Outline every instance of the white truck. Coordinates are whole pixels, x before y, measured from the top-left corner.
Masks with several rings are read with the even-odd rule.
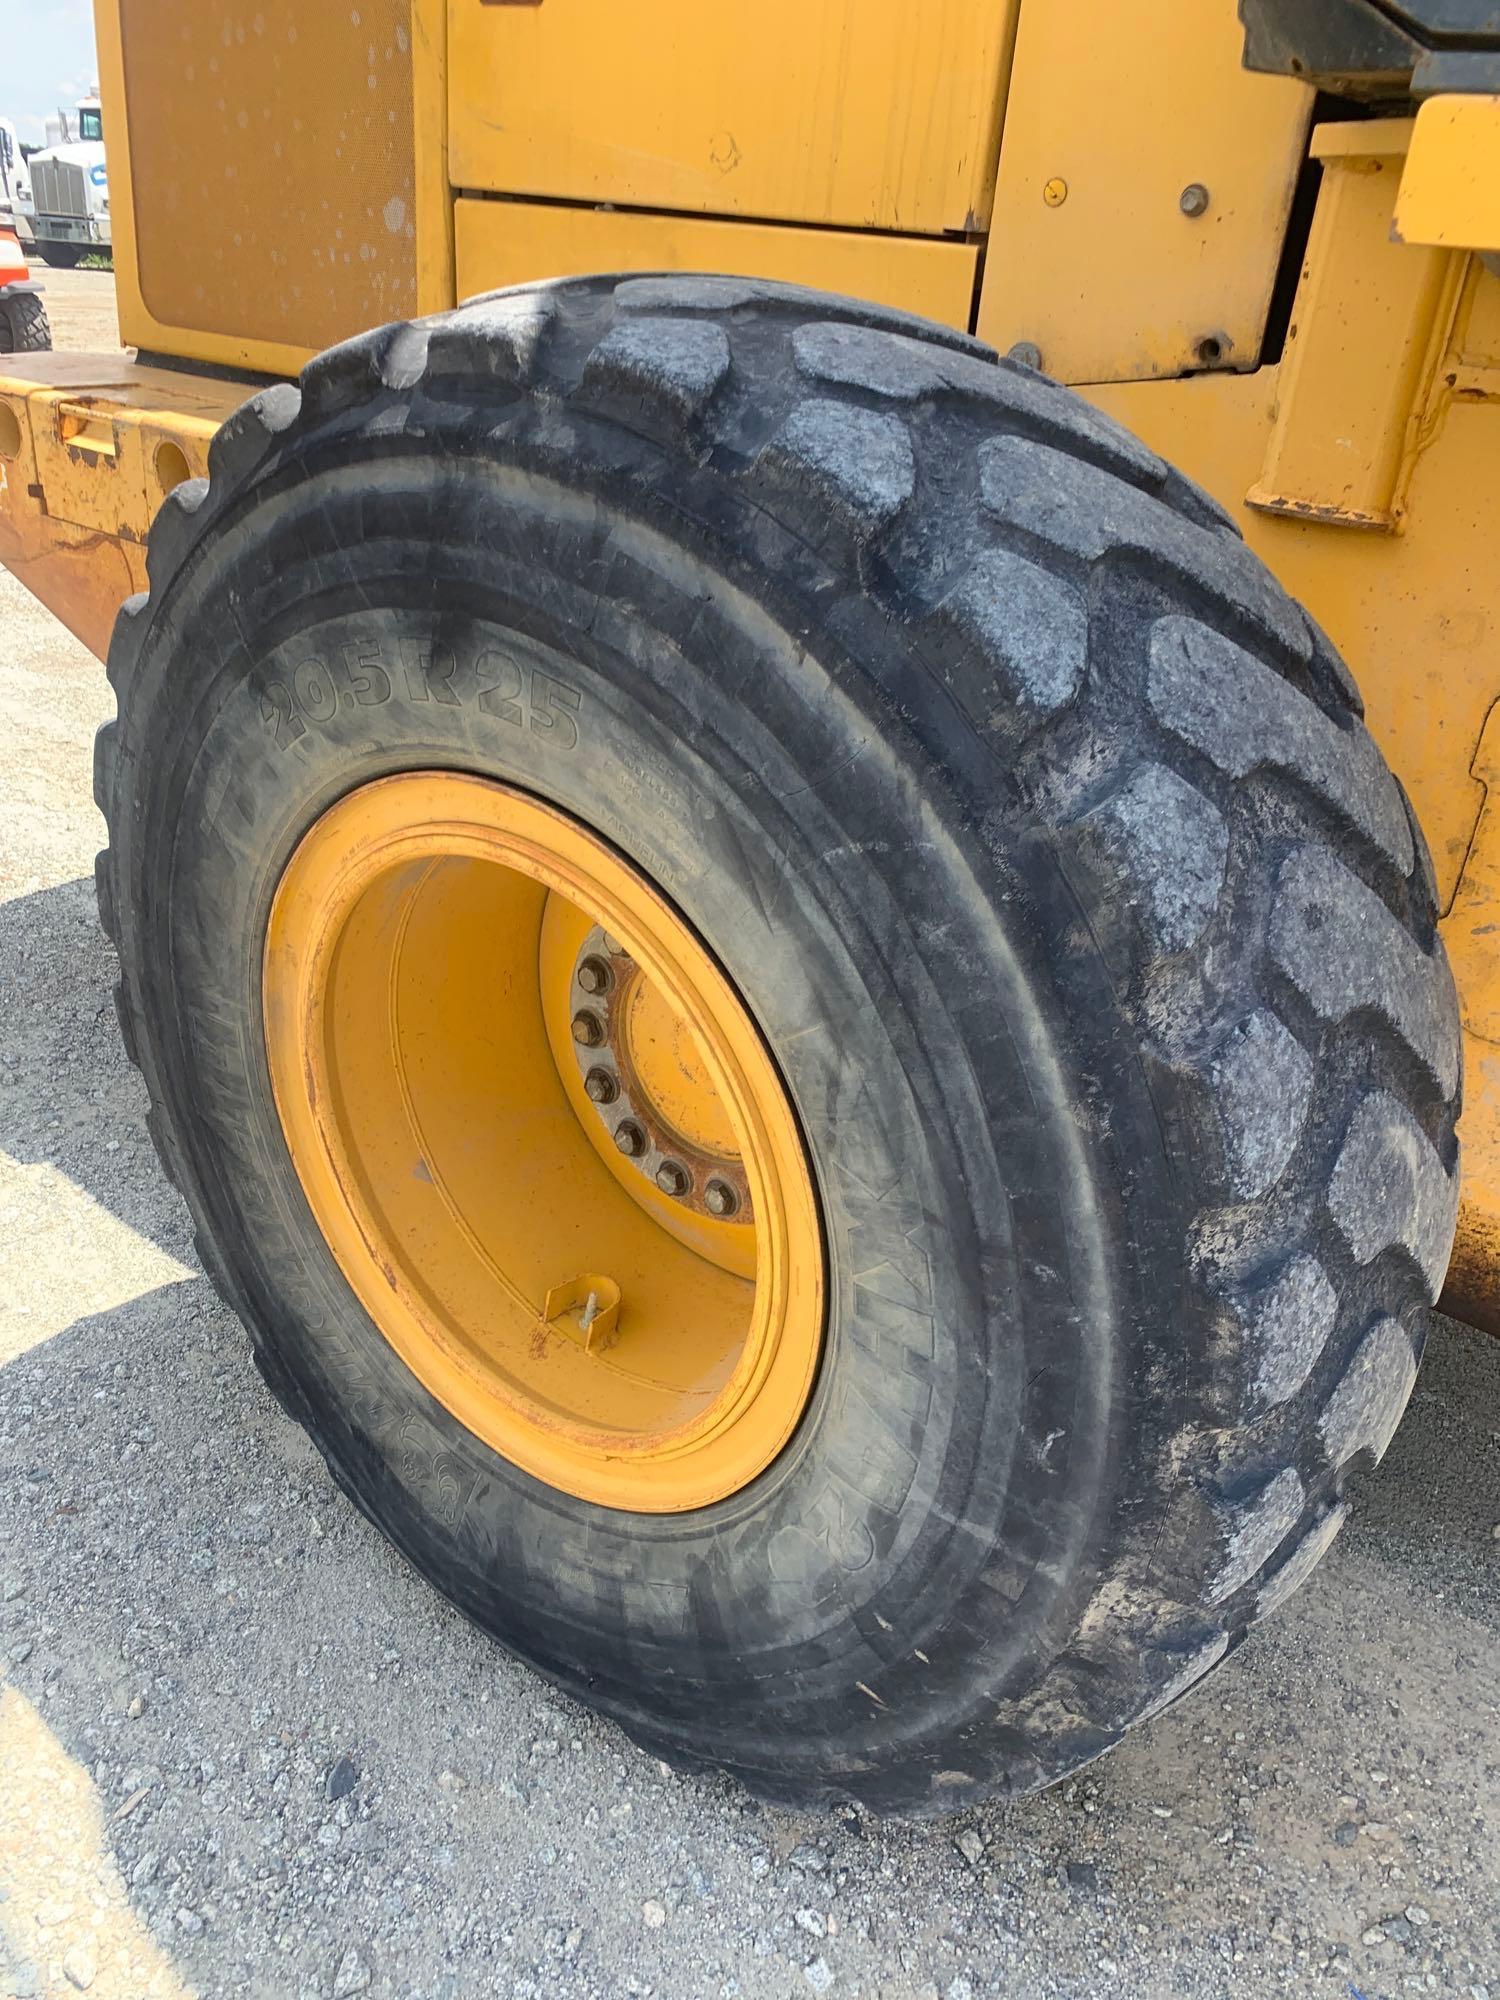
[[[31,198],[28,165],[21,152],[16,128],[8,118],[0,116],[0,224],[13,223],[17,213],[30,218]]]
[[[111,252],[111,222],[100,102],[97,96],[80,100],[72,113],[59,113],[57,142],[30,156],[30,203],[17,209],[30,222],[36,252],[51,266],[72,267],[88,252]],[[54,121],[48,120],[48,139],[52,139]]]
[[[16,205],[28,196],[28,182],[13,123],[0,117],[0,355],[45,349],[51,346],[49,322],[41,296],[41,286],[31,278],[25,254],[16,232]]]

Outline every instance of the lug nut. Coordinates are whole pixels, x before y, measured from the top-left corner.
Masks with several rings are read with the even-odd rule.
[[[590,1011],[584,1010],[574,1015],[571,1025],[573,1039],[583,1047],[597,1047],[604,1041],[604,1027],[598,1016]]]
[[[607,962],[598,956],[588,956],[578,965],[576,977],[581,989],[592,995],[600,995],[606,992],[611,984],[612,974]]]
[[[617,1149],[628,1158],[638,1158],[646,1150],[646,1137],[640,1126],[628,1120],[621,1123],[614,1133],[614,1139]]]
[[[1179,201],[1180,211],[1189,218],[1198,218],[1207,212],[1210,204],[1210,192],[1204,184],[1195,182],[1187,185],[1182,191]]]
[[[691,1184],[688,1172],[679,1162],[665,1159],[658,1168],[655,1177],[656,1184],[665,1193],[674,1198],[679,1198],[686,1194]]]
[[[590,1100],[599,1105],[606,1105],[615,1101],[619,1094],[619,1085],[617,1080],[609,1071],[599,1067],[589,1068],[584,1080],[585,1091]]]
[[[721,1219],[726,1219],[734,1215],[739,1205],[738,1197],[733,1187],[723,1180],[715,1178],[708,1182],[704,1197],[705,1206],[710,1214]]]

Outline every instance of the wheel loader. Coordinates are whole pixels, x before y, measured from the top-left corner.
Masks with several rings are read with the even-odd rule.
[[[1077,9],[1024,0],[764,0],[754,9],[658,0],[268,0],[251,15],[162,0],[97,0],[123,355],[7,357],[0,373],[0,559],[105,661],[119,711],[97,739],[100,916],[120,955],[119,1021],[207,1273],[246,1328],[259,1369],[351,1499],[440,1592],[505,1646],[679,1767],[723,1766],[765,1797],[919,1816],[1055,1782],[1192,1687],[1307,1578],[1346,1518],[1345,1484],[1385,1451],[1412,1388],[1431,1305],[1493,1321],[1500,1232],[1500,346],[1500,9],[1478,0],[1161,0]]]

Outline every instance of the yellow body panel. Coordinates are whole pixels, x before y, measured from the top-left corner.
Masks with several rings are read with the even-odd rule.
[[[677,0],[547,0],[540,6],[451,1],[450,173],[456,188],[681,211],[920,233],[982,230],[987,219],[1003,83],[1018,0],[762,0],[757,6],[687,5]]]
[[[891,304],[967,330],[979,260],[976,246],[960,242],[780,226],[522,202],[462,199],[456,203],[457,279],[459,297],[541,277],[580,275],[598,271],[687,270],[782,279]]]
[[[1021,11],[977,330],[1003,351],[1022,341],[1038,347],[1048,374],[1070,383],[1172,376],[1199,366],[1202,343],[1216,342],[1216,358],[1237,367],[1253,367],[1259,353],[1310,114],[1311,92],[1297,83],[1244,73],[1234,8],[1216,3],[1185,10],[1178,0],[1144,0],[1129,6],[1028,5]],[[1207,191],[1207,208],[1197,217],[1183,213],[1182,196],[1195,185]]]
[[[293,372],[319,349],[386,320],[451,301],[451,254],[440,225],[446,198],[441,90],[446,22],[441,0],[365,0],[360,8],[330,8],[318,0],[271,0],[242,18],[150,0],[96,0],[96,28],[106,129],[121,339],[154,352],[275,373]],[[418,150],[427,180],[418,190]]]
[[[1473,780],[1484,787],[1484,802],[1456,896],[1442,928],[1463,1010],[1465,1033],[1465,1109],[1460,1130],[1466,1152],[1463,1199],[1445,1300],[1453,1311],[1500,1332],[1496,1276],[1500,1268],[1500,704],[1490,709],[1471,767]]]
[[[1395,231],[1404,243],[1500,251],[1500,95],[1439,95],[1428,100],[1419,109],[1396,208]]]

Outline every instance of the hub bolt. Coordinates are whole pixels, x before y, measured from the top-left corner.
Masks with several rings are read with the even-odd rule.
[[[585,1010],[574,1015],[571,1025],[573,1040],[584,1047],[597,1047],[604,1041],[604,1027],[598,1016],[591,1011]]]
[[[619,1094],[619,1085],[617,1080],[608,1070],[598,1067],[589,1068],[584,1080],[585,1091],[590,1100],[597,1104],[606,1105],[615,1101]]]
[[[705,1205],[711,1215],[723,1219],[733,1216],[739,1206],[738,1197],[734,1189],[725,1181],[715,1178],[708,1182],[704,1197]]]
[[[687,1171],[678,1161],[664,1160],[658,1168],[655,1177],[657,1186],[665,1193],[674,1198],[680,1198],[688,1192],[691,1182]]]
[[[605,960],[597,956],[588,956],[578,965],[576,977],[581,989],[592,995],[600,995],[608,991],[612,978],[611,969]]]
[[[628,1120],[621,1123],[615,1132],[614,1138],[617,1149],[625,1156],[631,1158],[637,1158],[646,1150],[646,1137],[640,1126]]]

